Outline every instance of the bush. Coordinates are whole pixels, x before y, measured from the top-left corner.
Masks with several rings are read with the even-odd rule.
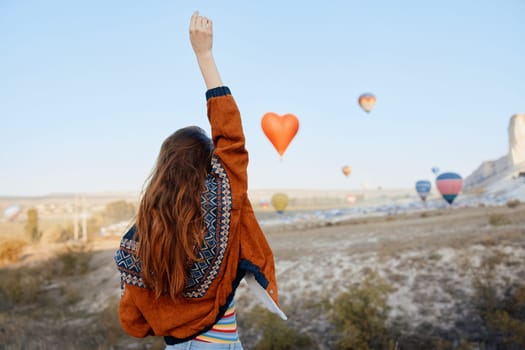
[[[0,310],[8,310],[12,308],[16,305],[33,303],[40,299],[40,289],[45,278],[39,270],[35,269],[22,268],[10,269],[6,269],[0,270]]]
[[[491,214],[489,217],[489,224],[493,226],[498,226],[507,225],[512,223],[508,216],[507,216],[504,214],[494,213],[496,214]]]
[[[0,264],[5,263],[10,263],[14,262],[18,260],[23,250],[27,246],[27,242],[22,240],[8,240],[0,242]]]
[[[521,204],[520,200],[516,199],[512,200],[507,201],[506,206],[509,208],[515,208],[519,206]]]
[[[262,331],[262,335],[259,341],[254,345],[252,349],[257,350],[292,350],[315,349],[316,347],[308,336],[301,333],[287,325],[287,323],[274,314],[263,308],[257,306],[252,309],[247,317],[248,318],[247,322],[251,327]]]
[[[473,282],[475,294],[474,304],[477,308],[482,319],[489,331],[496,335],[494,341],[500,344],[504,343],[512,350],[514,345],[520,348],[525,348],[525,285],[520,285],[503,288],[506,291],[502,296],[498,291],[496,280],[496,267],[502,264],[501,259],[486,258],[482,264],[479,271],[474,271]]]
[[[55,243],[64,242],[68,240],[73,238],[73,227],[65,227],[61,225],[56,224],[46,229],[42,232],[41,243]]]
[[[359,286],[352,288],[338,296],[330,307],[330,317],[335,327],[339,334],[338,349],[346,350],[347,349],[387,349],[393,347],[393,342],[386,333],[386,323],[390,309],[387,303],[388,295],[395,290],[382,278],[375,272],[371,272]]]
[[[67,247],[66,251],[60,253],[57,257],[59,264],[54,265],[55,272],[57,275],[64,276],[82,275],[88,272],[89,268],[89,263],[93,254],[92,252],[87,249],[85,245],[79,245],[77,246]]]
[[[502,301],[502,307],[497,309],[492,310],[486,314],[486,318],[490,326],[494,329],[503,334],[505,342],[508,346],[517,345],[525,348],[525,286],[521,286],[514,289],[514,290],[509,297]]]

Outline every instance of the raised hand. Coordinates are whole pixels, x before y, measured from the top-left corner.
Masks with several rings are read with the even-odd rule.
[[[213,25],[211,20],[199,14],[196,10],[191,17],[189,30],[190,36],[190,41],[197,58],[201,72],[205,81],[207,88],[210,89],[223,85],[212,53],[213,35]]]

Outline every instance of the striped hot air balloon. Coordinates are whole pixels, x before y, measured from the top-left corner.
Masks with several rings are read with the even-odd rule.
[[[461,192],[463,185],[463,179],[459,174],[451,172],[446,172],[440,174],[436,179],[436,186],[444,199],[451,205],[457,196]]]
[[[420,180],[415,183],[416,190],[422,201],[426,201],[426,199],[431,189],[431,182],[427,180]]]

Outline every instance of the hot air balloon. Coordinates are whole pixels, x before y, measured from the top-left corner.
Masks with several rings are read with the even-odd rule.
[[[261,126],[265,135],[266,135],[281,157],[281,158],[292,140],[295,136],[299,128],[299,120],[294,114],[286,114],[281,116],[273,112],[269,112],[264,115],[261,121]]]
[[[459,174],[451,172],[446,172],[440,174],[436,179],[436,185],[443,198],[451,205],[457,196],[461,192],[463,185],[463,179]]]
[[[358,99],[358,102],[362,109],[368,113],[373,109],[376,103],[376,98],[373,94],[369,93],[363,93],[365,94],[360,95]]]
[[[282,214],[288,205],[288,196],[284,193],[276,193],[272,196],[271,201],[272,205],[277,212],[277,213]]]
[[[352,168],[351,167],[346,165],[347,166],[343,166],[342,169],[343,174],[347,177],[351,174],[352,170]]]
[[[348,194],[346,197],[346,199],[348,203],[349,205],[350,203],[350,205],[355,203],[357,199],[356,195],[352,194]]]
[[[269,204],[270,204],[268,200],[266,199],[260,199],[259,202],[259,206],[264,209],[265,209],[269,208]]]
[[[417,181],[415,186],[416,190],[422,201],[426,201],[426,199],[431,189],[431,182],[427,180],[421,180]]]
[[[4,209],[3,214],[5,219],[9,221],[14,221],[22,211],[22,210],[21,206],[14,204],[16,205],[12,205]]]
[[[438,175],[440,171],[439,167],[432,167],[431,170],[433,174]]]

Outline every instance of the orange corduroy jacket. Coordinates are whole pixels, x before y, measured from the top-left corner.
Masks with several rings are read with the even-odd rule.
[[[212,132],[212,139],[215,147],[212,159],[212,169],[206,180],[207,189],[202,195],[202,203],[207,230],[204,242],[199,255],[202,260],[193,264],[184,294],[175,301],[168,296],[155,297],[155,292],[145,286],[141,278],[140,263],[135,254],[138,242],[134,238],[135,226],[124,236],[115,255],[115,261],[120,272],[123,291],[120,303],[120,322],[124,330],[131,336],[140,337],[151,335],[164,336],[167,344],[174,344],[189,340],[213,326],[223,315],[234,296],[235,290],[246,273],[250,273],[278,306],[278,293],[275,275],[274,260],[271,249],[257,221],[247,194],[247,176],[248,154],[245,148],[245,140],[239,110],[227,87],[220,87],[206,91],[208,116]]]

